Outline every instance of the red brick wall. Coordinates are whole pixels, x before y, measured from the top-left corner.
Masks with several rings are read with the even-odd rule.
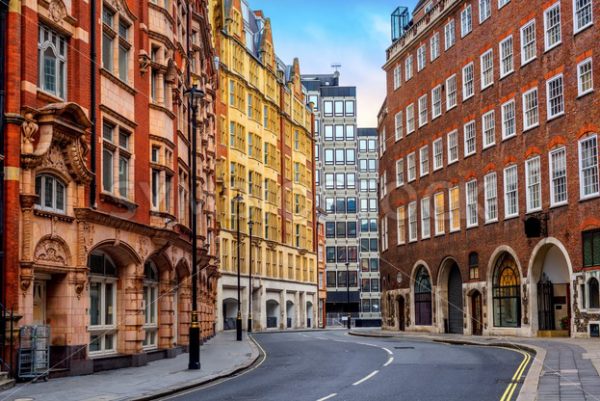
[[[543,11],[540,2],[513,1],[498,11],[496,1],[492,1],[492,17],[479,25],[478,2],[473,0],[461,4],[403,51],[397,59],[386,64],[387,84],[387,114],[380,127],[380,133],[385,126],[387,150],[380,162],[380,177],[386,170],[388,179],[388,195],[380,203],[380,216],[389,216],[389,250],[382,252],[382,276],[385,290],[396,288],[397,267],[408,277],[416,260],[424,259],[432,270],[434,285],[442,261],[447,255],[457,259],[464,281],[468,279],[467,259],[470,252],[479,252],[480,280],[486,280],[488,262],[494,250],[501,245],[511,246],[517,254],[525,276],[532,249],[542,238],[527,239],[524,234],[525,202],[525,160],[531,152],[539,151],[541,157],[542,209],[549,214],[548,235],[559,239],[565,246],[575,270],[582,267],[581,232],[584,228],[600,227],[600,199],[580,201],[577,138],[587,132],[600,133],[600,114],[598,89],[600,84],[600,66],[597,51],[600,40],[600,6],[593,1],[595,25],[573,36],[573,1],[561,1],[562,44],[544,53]],[[421,240],[420,207],[418,202],[419,242],[396,246],[396,207],[431,195],[431,239]],[[433,195],[438,189],[460,185],[461,199],[461,231],[449,234],[447,219],[445,235],[434,237],[433,216]],[[568,205],[550,209],[548,151],[558,142],[565,142],[567,151]],[[547,122],[545,76],[560,69],[564,74],[565,115]],[[508,161],[517,163],[519,182],[519,217],[504,221],[503,170]],[[441,117],[431,121],[431,88],[446,81],[453,73],[457,75],[458,106],[446,113],[445,104],[446,87],[442,92],[443,105]],[[497,172],[499,222],[485,225],[483,213],[483,179],[487,165]],[[537,81],[540,126],[523,133],[521,88]],[[577,100],[577,70],[578,56],[593,51],[595,92]],[[522,68],[520,60],[520,27],[534,16],[536,20],[537,59]],[[465,182],[472,176],[478,179],[479,226],[466,230],[465,211]],[[503,142],[501,136],[501,99],[515,93],[517,135]],[[394,115],[411,103],[415,104],[415,133],[396,142],[394,138]],[[414,150],[417,154],[417,180],[396,189],[396,160],[404,156],[406,173],[406,156]],[[509,34],[513,35],[514,72],[501,80],[500,74],[498,42]],[[482,151],[482,109],[495,108],[496,146]],[[466,116],[476,116],[477,153],[464,160],[463,124]],[[494,85],[480,91],[480,55],[490,48],[494,50]],[[472,58],[475,66],[475,96],[462,103],[462,67]],[[466,3],[471,3],[473,10],[473,30],[465,39],[460,39],[460,11]],[[458,128],[459,161],[448,167],[446,133]],[[444,168],[433,173],[433,140],[441,135],[444,139]],[[429,145],[430,174],[420,179],[418,171],[418,149],[425,144]],[[456,45],[444,52],[444,27],[450,15],[456,22]],[[418,97],[428,93],[428,124],[418,129]],[[434,31],[440,32],[440,57],[431,63],[429,55],[429,39]],[[417,72],[416,53],[421,43],[427,43],[427,62],[424,70]],[[409,53],[414,56],[413,79],[404,81],[404,58]],[[402,87],[393,91],[393,69],[398,61],[402,66]],[[448,190],[445,190],[445,210],[448,211]],[[401,286],[407,288],[410,280],[404,279]]]

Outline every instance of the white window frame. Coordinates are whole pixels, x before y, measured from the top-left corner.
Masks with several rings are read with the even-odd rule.
[[[405,159],[401,158],[400,159],[396,161],[396,187],[400,187],[404,185],[405,178],[404,177],[405,173],[404,168],[404,160]]]
[[[421,207],[421,239],[427,239],[431,237],[431,215],[430,198],[426,197],[421,199],[420,205]]]
[[[542,174],[541,169],[541,158],[537,156],[527,159],[525,162],[525,172],[526,204],[526,212],[529,213],[538,211],[542,209],[542,185],[541,178]],[[535,172],[534,168],[537,168],[537,177],[535,176]]]
[[[477,145],[476,138],[477,135],[476,130],[476,125],[475,120],[471,120],[465,124],[463,128],[464,130],[464,150],[463,159],[476,153],[477,149]],[[472,150],[470,146],[472,140]]]
[[[35,177],[36,191],[37,198],[35,202],[35,208],[38,209],[62,214],[66,213],[67,208],[68,190],[67,184],[56,176],[50,173],[40,173]],[[51,206],[46,205],[46,196],[47,182],[50,181],[52,186],[51,195]],[[62,207],[58,206],[58,192],[62,192]],[[39,189],[39,194],[38,191],[38,178],[40,182]]]
[[[484,90],[489,87],[493,85],[494,81],[494,64],[493,49],[489,49],[480,56],[480,70],[481,90]]]
[[[460,186],[456,186],[449,189],[449,193],[448,200],[449,208],[448,210],[449,216],[450,232],[457,232],[461,230],[460,213]],[[452,200],[452,194],[454,191],[458,191],[458,198],[455,203]],[[458,210],[458,219],[456,222],[453,216],[454,214],[454,210]]]
[[[566,147],[562,146],[549,152],[549,169],[550,203],[550,207],[556,207],[564,205],[568,203],[568,171],[567,162]],[[556,175],[557,165],[555,161],[558,157],[562,158],[561,165],[564,165],[564,175]],[[556,200],[557,195],[557,188],[564,180],[564,200]]]
[[[500,9],[506,5],[511,1],[509,0],[498,0],[498,9]]]
[[[591,198],[596,197],[600,195],[600,174],[598,160],[598,134],[592,134],[582,138],[578,142],[578,158],[579,172],[580,194],[580,199],[582,200]],[[596,191],[585,194],[585,190],[584,169],[582,155],[582,148],[584,143],[589,141],[595,142],[595,146],[593,151],[595,154],[595,164],[588,167],[585,169],[590,169],[595,176],[595,181]]]
[[[408,204],[408,230],[409,242],[416,242],[418,239],[418,234],[417,211],[417,201],[413,201]]]
[[[438,192],[433,195],[434,203],[434,235],[437,236],[445,234],[445,205],[444,192]],[[438,204],[438,199],[441,195],[441,204],[442,205]]]
[[[448,165],[449,165],[458,161],[459,159],[458,131],[457,130],[453,130],[447,134],[447,147]],[[456,149],[456,154],[453,158],[452,153],[452,149]],[[451,143],[451,138],[453,138],[453,143]]]
[[[401,67],[400,63],[394,67],[393,72],[393,85],[395,91],[401,87],[402,76]]]
[[[462,86],[463,102],[470,98],[474,96],[474,85],[475,87],[474,80],[474,63],[470,62],[462,68]],[[469,80],[465,78],[469,69],[470,69],[470,78]],[[470,93],[468,92],[470,88]]]
[[[497,180],[497,176],[496,172],[491,172],[484,176],[484,203],[485,223],[492,223],[498,221],[498,199]]]
[[[565,103],[564,82],[564,78],[562,72],[552,77],[546,81],[546,96],[547,118],[548,121],[559,117],[565,114]],[[553,113],[551,109],[550,87],[553,82],[559,80],[561,83],[560,87],[561,111]]]
[[[579,23],[579,19],[577,15],[577,0],[573,0],[573,27],[574,35],[586,29],[594,24],[593,9],[593,0],[589,0],[589,4],[585,5],[590,7],[590,22],[584,25],[580,25]]]
[[[427,144],[419,149],[419,176],[421,177],[425,176],[429,174],[429,150]]]
[[[68,75],[68,41],[66,37],[50,27],[44,24],[40,24],[38,31],[38,49],[40,57],[37,61],[38,63],[39,77],[38,86],[43,92],[48,93],[61,99],[67,99]],[[54,72],[55,86],[54,90],[47,88],[45,77],[44,60],[45,62],[45,53],[48,48],[54,53],[55,58],[53,62]],[[45,33],[49,38],[47,41],[42,38]],[[63,52],[59,51],[62,46]]]
[[[427,104],[428,96],[429,95],[425,94],[419,98],[418,103],[419,111],[418,109],[419,117],[419,129],[428,123],[428,106]]]
[[[446,80],[446,112],[457,106],[458,94],[457,82],[457,78],[456,74],[454,74],[447,79]],[[448,88],[451,88],[451,83],[453,83],[452,87],[455,89],[452,91]]]
[[[422,44],[417,50],[417,72],[421,71],[425,68],[427,55],[426,54],[426,44]]]
[[[409,54],[405,60],[405,81],[409,81],[413,76],[413,55],[411,54],[410,56]]]
[[[432,36],[430,40],[430,60],[431,62],[440,57],[440,36],[439,32],[435,32]]]
[[[411,182],[416,180],[416,155],[414,151],[407,156],[407,182]]]
[[[499,49],[500,61],[499,59],[500,67],[500,79],[501,79],[514,72],[514,44],[513,37],[514,36],[510,35],[503,39],[499,44]],[[505,44],[510,42],[510,47],[505,47]],[[510,53],[505,52],[510,49]]]
[[[581,97],[594,91],[593,76],[593,61],[591,57],[589,57],[577,64],[577,70],[578,92],[578,97]],[[590,66],[590,81],[591,87],[586,90],[583,89],[582,78],[582,68],[588,65]]]
[[[431,99],[432,105],[431,112],[432,116],[432,120],[442,115],[442,94],[441,85],[438,85],[432,89],[432,94],[431,92],[432,101]]]
[[[407,130],[406,134],[407,136],[414,132],[415,130],[415,126],[414,103],[412,103],[407,106],[406,111],[406,130]]]
[[[562,43],[562,18],[560,5],[560,1],[558,1],[552,5],[544,10],[543,16],[544,24],[544,43],[546,52],[558,46]],[[550,40],[549,33],[550,33],[549,29],[554,28],[548,26],[549,22],[548,16],[550,12],[555,11],[553,10],[558,9],[558,40],[554,43],[550,43],[549,38]]]
[[[481,24],[485,21],[491,17],[491,0],[479,0],[479,24]]]
[[[402,245],[406,243],[406,210],[405,206],[399,206],[397,209],[397,245]]]
[[[451,48],[455,44],[456,40],[456,31],[455,20],[451,19],[444,27],[445,50],[446,51]]]
[[[437,138],[439,139],[434,140],[432,145],[433,149],[433,171],[435,171],[439,170],[443,168],[443,142],[442,138]]]
[[[466,227],[470,228],[478,226],[478,193],[477,182],[476,178],[466,182],[465,185],[465,195],[466,217]]]
[[[483,149],[489,148],[495,145],[496,141],[495,136],[496,136],[495,123],[495,110],[490,110],[482,115],[482,137]],[[488,135],[491,131],[491,140],[489,140]]]
[[[463,38],[469,34],[472,30],[472,8],[470,4],[464,8],[462,9],[460,14],[461,24],[461,38]]]
[[[536,32],[536,27],[535,18],[526,23],[520,28],[521,58],[521,67],[531,62],[537,58],[537,47],[536,41],[537,43]],[[525,31],[531,27],[533,27],[533,41],[526,43],[524,43],[525,37]],[[530,45],[533,47],[534,51],[533,55],[529,58],[526,58],[525,46],[529,46]]]
[[[513,218],[519,216],[519,206],[518,183],[518,170],[517,165],[513,165],[509,166],[504,169],[504,177],[503,181],[504,185],[504,209],[505,219]],[[514,190],[511,189],[510,194],[514,193],[515,201],[515,210],[509,213],[509,200],[508,179],[508,175],[514,173],[515,180],[514,184]]]
[[[512,99],[502,104],[501,108],[502,128],[502,141],[516,136],[516,108],[515,101],[516,100]],[[513,132],[507,135],[507,107],[512,107],[512,117],[513,123],[512,122]]]
[[[522,108],[523,132],[528,130],[539,126],[539,104],[538,89],[539,88],[535,87],[528,90],[522,94]],[[530,122],[528,116],[528,112],[535,110],[535,121]],[[528,97],[533,94],[535,94],[533,99],[535,102],[535,106],[531,107],[530,106]]]
[[[402,139],[403,135],[403,128],[404,130],[403,123],[403,113],[402,111],[398,111],[395,115],[395,120],[394,118],[395,124],[395,141]]]

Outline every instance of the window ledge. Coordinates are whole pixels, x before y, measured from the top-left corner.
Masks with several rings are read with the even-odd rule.
[[[590,94],[594,93],[594,89],[591,89],[587,91],[579,94],[578,95],[576,99],[581,99],[585,97]]]
[[[110,194],[111,193],[102,192],[100,195],[100,199],[104,202],[112,204],[117,206],[117,207],[133,211],[137,209],[138,205],[135,203],[126,199]]]
[[[74,222],[75,218],[62,213],[44,210],[36,207],[36,208],[32,209],[34,210],[34,215],[41,217],[49,218],[53,219],[56,218],[60,221],[68,222],[69,223]]]
[[[539,127],[539,123],[536,124],[528,127],[524,127],[522,132],[525,133]]]
[[[130,93],[131,95],[135,95],[137,92],[137,90],[129,85],[129,84],[123,81],[112,73],[112,72],[104,68],[100,68],[100,75],[101,75],[105,77],[114,83],[118,86]]]
[[[565,113],[564,111],[562,112],[552,116],[548,116],[547,119],[548,123],[549,122],[553,120],[557,119],[565,115]]]

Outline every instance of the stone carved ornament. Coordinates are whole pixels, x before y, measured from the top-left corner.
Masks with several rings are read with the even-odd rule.
[[[54,22],[58,22],[65,18],[67,14],[66,6],[62,0],[50,0],[49,9],[49,13],[51,17]]]
[[[45,238],[40,241],[36,247],[34,254],[34,259],[36,263],[40,263],[63,266],[67,266],[69,263],[69,258],[68,251],[62,241],[49,238]]]

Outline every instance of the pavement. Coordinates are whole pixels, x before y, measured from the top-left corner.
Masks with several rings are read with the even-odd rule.
[[[174,358],[155,361],[141,367],[120,369],[101,372],[90,375],[52,379],[47,382],[23,383],[0,393],[0,401],[91,401],[148,400],[167,395],[179,390],[204,384],[233,375],[251,366],[259,358],[260,353],[256,344],[244,334],[243,342],[236,341],[234,331],[218,334],[201,346],[201,369],[197,371],[187,370],[188,354],[184,353]]]
[[[520,383],[514,385],[511,379],[527,357],[523,353],[496,347],[474,347],[439,343],[430,341],[389,338],[362,338],[350,336],[343,330],[329,330],[320,332],[268,333],[258,333],[253,335],[264,351],[266,357],[243,373],[225,381],[194,389],[160,399],[175,401],[397,401],[513,401],[515,399],[502,396],[511,388],[518,390]]]
[[[366,337],[415,339],[424,339],[432,341],[449,343],[484,346],[500,346],[520,350],[525,350],[535,355],[528,374],[520,391],[517,401],[600,401],[600,341],[595,339],[553,338],[534,338],[491,336],[469,336],[450,334],[438,334],[407,332],[396,332],[368,329],[355,329],[349,334]]]

